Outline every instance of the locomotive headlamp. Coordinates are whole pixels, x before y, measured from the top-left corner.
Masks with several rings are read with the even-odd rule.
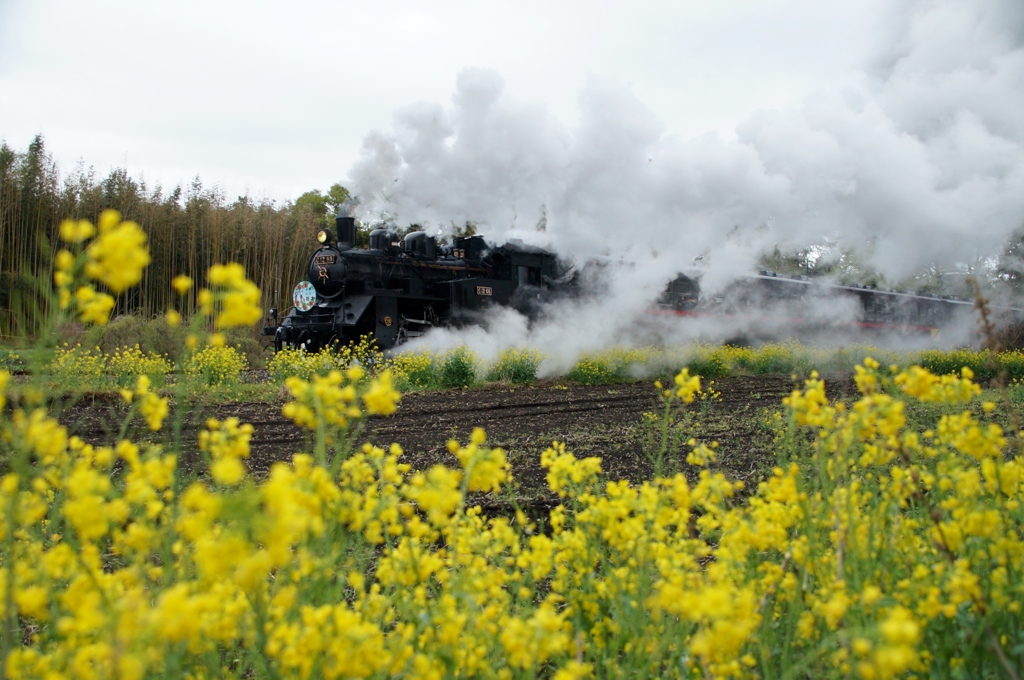
[[[317,232],[317,241],[322,244],[326,244],[330,239],[330,234],[327,230],[323,229]]]

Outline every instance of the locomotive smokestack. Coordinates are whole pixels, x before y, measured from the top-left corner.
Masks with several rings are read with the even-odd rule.
[[[354,247],[356,230],[355,223],[355,218],[346,216],[340,214],[336,216],[336,223],[337,245],[340,250],[350,249]]]

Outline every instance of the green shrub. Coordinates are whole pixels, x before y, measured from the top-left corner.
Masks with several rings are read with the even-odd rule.
[[[12,373],[24,369],[25,363],[24,352],[20,352],[12,349],[0,348],[0,370],[6,370]]]
[[[99,330],[87,328],[82,322],[72,319],[67,319],[58,323],[54,333],[55,337],[60,339],[62,344],[70,345],[97,346],[95,340],[98,336]]]
[[[120,315],[105,325],[91,329],[89,337],[95,339],[95,344],[100,347],[105,354],[111,355],[120,350],[137,346],[143,353],[164,356],[173,362],[181,359],[187,331],[184,327],[170,327],[163,316],[147,319],[138,315]]]
[[[520,350],[509,348],[502,352],[498,359],[491,367],[486,376],[486,381],[519,384],[531,384],[536,381],[538,369],[543,356],[540,352],[528,348]]]
[[[439,381],[441,388],[468,387],[476,381],[476,358],[473,352],[463,345],[445,353],[440,361]]]
[[[139,345],[143,327],[146,322],[141,317],[133,315],[121,315],[112,319],[104,325],[96,327],[94,332],[98,333],[97,344],[102,351],[108,355],[121,348]]]
[[[1020,350],[1015,350],[1002,353],[999,358],[1002,369],[1006,371],[1006,376],[1008,381],[1024,381],[1024,353]]]
[[[756,375],[765,374],[780,374],[793,372],[795,365],[792,348],[788,345],[776,344],[768,344],[756,350],[750,368],[751,372]]]
[[[267,359],[267,349],[262,346],[256,338],[252,336],[248,329],[243,329],[244,333],[240,332],[230,333],[227,336],[227,343],[232,346],[241,354],[245,357],[248,366],[256,368],[265,366]]]
[[[730,369],[722,353],[717,352],[713,352],[707,355],[699,354],[688,361],[686,365],[691,374],[700,376],[710,380],[722,377],[730,374]]]
[[[949,351],[935,350],[927,350],[920,352],[916,361],[919,365],[938,375],[959,374],[963,367],[967,367],[973,371],[977,379],[989,379],[995,376],[996,370],[989,362],[989,350],[978,351],[964,348],[960,348]]]
[[[583,357],[576,363],[566,376],[567,379],[580,384],[589,385],[610,383],[618,380],[615,372],[606,358],[598,356],[596,357]]]

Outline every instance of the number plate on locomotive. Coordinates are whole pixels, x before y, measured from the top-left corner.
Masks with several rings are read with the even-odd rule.
[[[332,254],[327,255],[318,255],[314,257],[314,265],[328,265],[335,264],[336,260],[336,255]]]
[[[492,296],[492,287],[486,286],[477,286],[476,291],[477,295],[486,296]]]

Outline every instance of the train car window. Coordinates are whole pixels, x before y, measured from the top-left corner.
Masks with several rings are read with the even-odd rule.
[[[671,293],[678,296],[692,295],[694,291],[693,280],[686,278],[678,278],[671,283],[670,286]]]
[[[887,317],[887,306],[885,300],[875,296],[865,297],[865,320],[872,322],[877,322],[884,321]]]
[[[521,286],[539,286],[541,282],[540,272],[539,268],[524,266],[517,266],[517,270],[518,284]]]

